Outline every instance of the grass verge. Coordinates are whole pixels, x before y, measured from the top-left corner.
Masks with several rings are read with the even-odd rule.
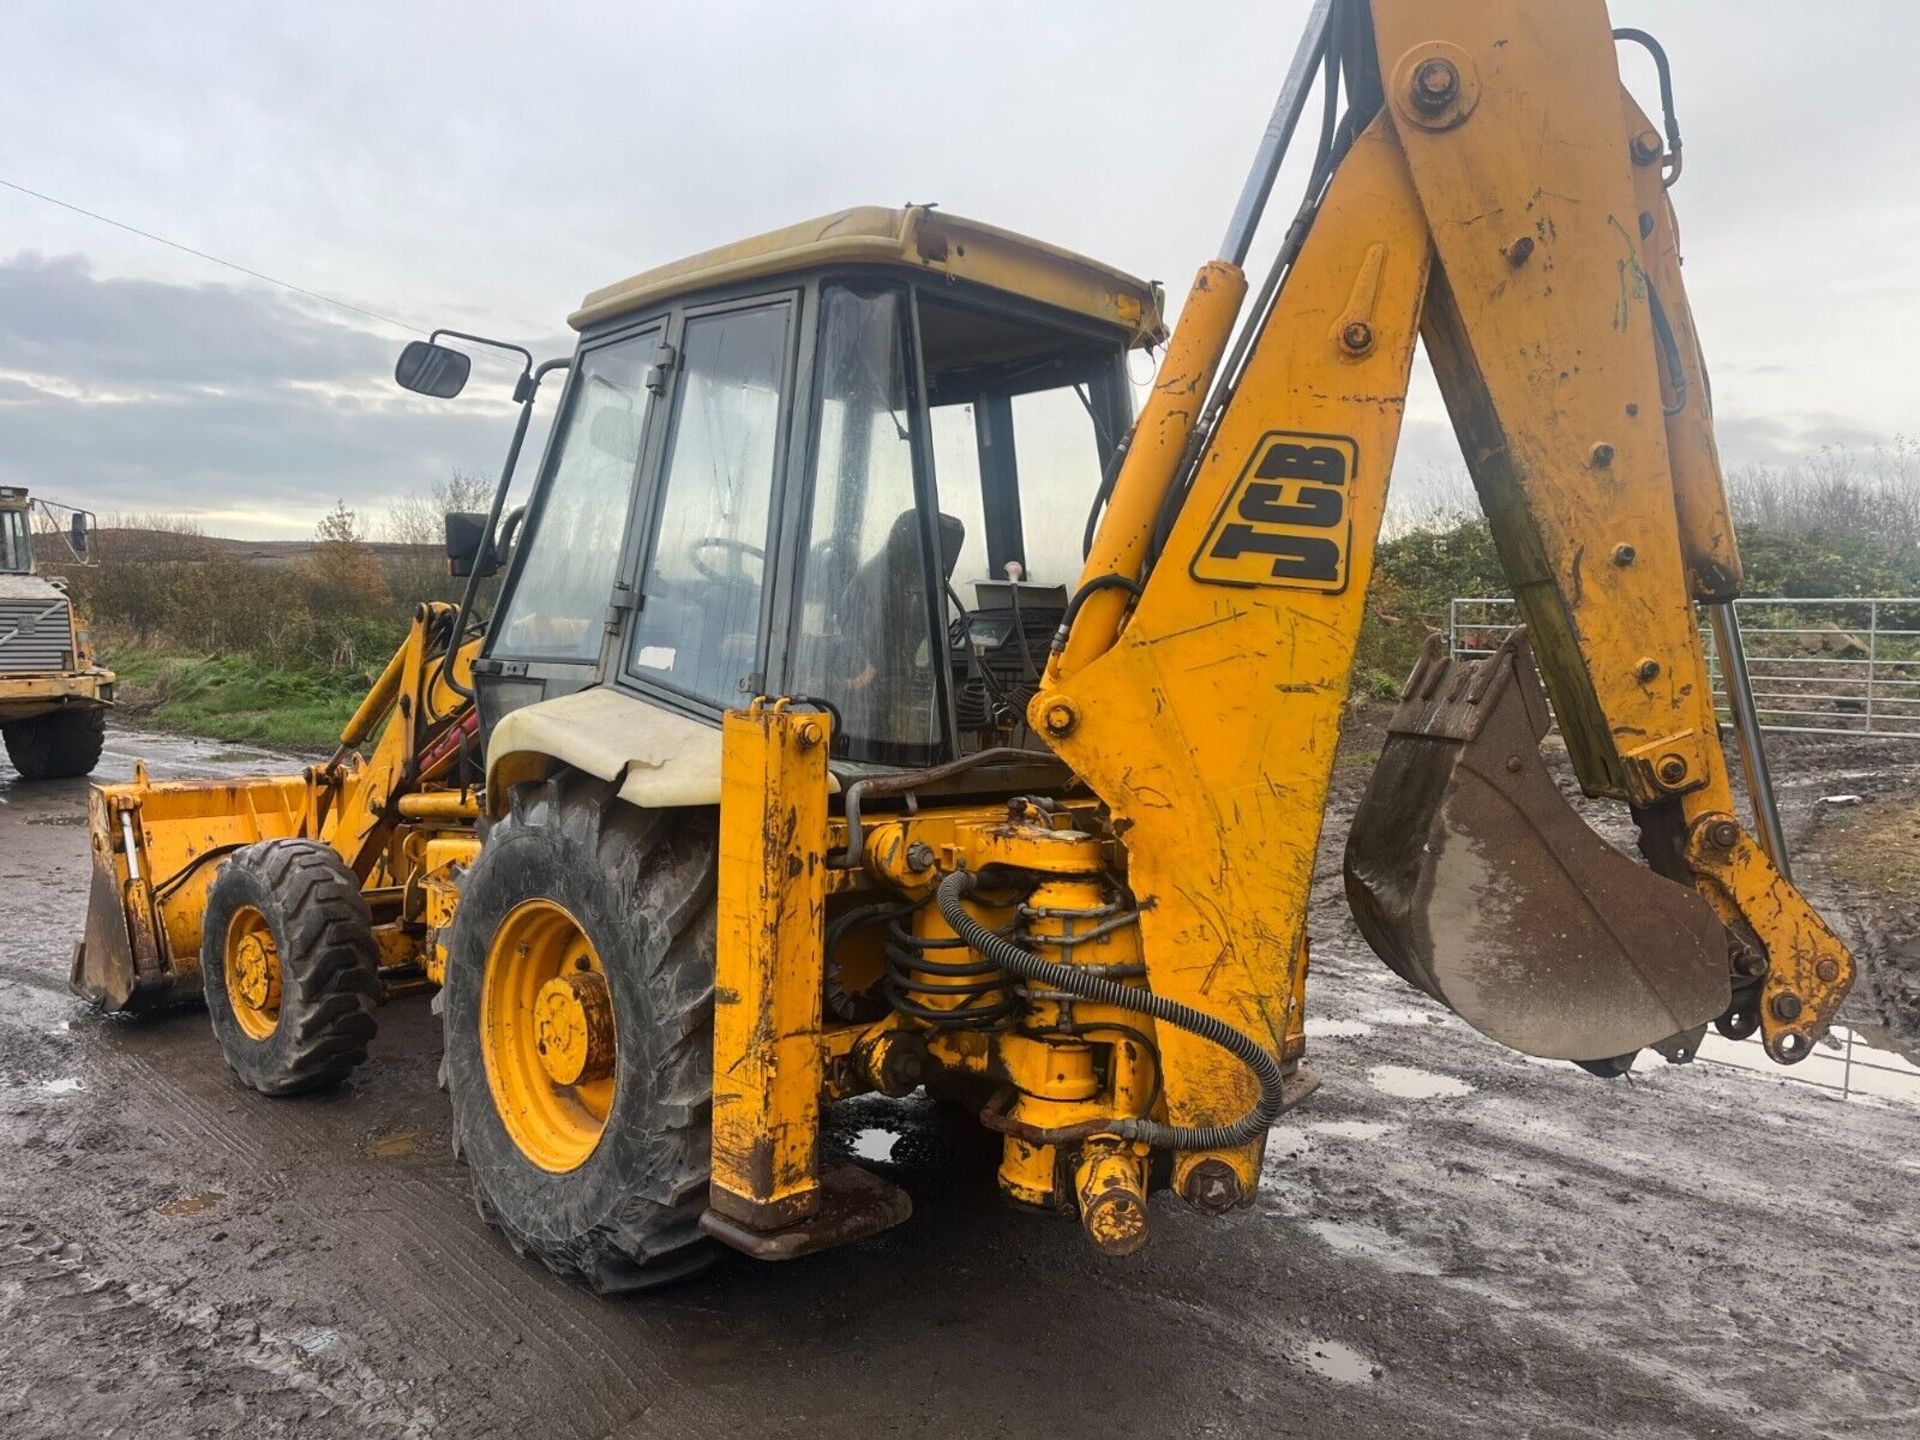
[[[118,707],[122,715],[159,728],[212,739],[312,750],[329,749],[366,690],[366,678],[360,674],[313,673],[271,669],[244,655],[200,656],[144,649],[115,649],[103,661],[118,674]]]

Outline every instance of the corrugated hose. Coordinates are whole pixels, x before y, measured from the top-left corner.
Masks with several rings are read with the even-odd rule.
[[[1283,1110],[1284,1073],[1272,1054],[1254,1038],[1210,1015],[1147,990],[1043,959],[981,924],[964,907],[962,899],[981,884],[976,872],[955,871],[940,881],[935,903],[944,919],[968,945],[1011,975],[1097,1003],[1144,1014],[1203,1038],[1234,1055],[1254,1074],[1261,1091],[1258,1102],[1238,1120],[1226,1125],[1172,1126],[1141,1117],[1121,1117],[1101,1129],[1125,1140],[1176,1150],[1229,1149],[1243,1145],[1262,1135]]]

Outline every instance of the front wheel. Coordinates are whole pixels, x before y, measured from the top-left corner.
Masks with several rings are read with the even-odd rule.
[[[221,868],[207,892],[201,956],[202,983],[212,1027],[231,1070],[248,1086],[270,1096],[295,1095],[334,1086],[367,1057],[367,1046],[377,1028],[373,1010],[382,993],[371,916],[357,877],[332,848],[314,840],[285,838],[262,842],[237,850]]]
[[[100,759],[104,742],[106,712],[104,708],[84,708],[57,711],[8,724],[1,732],[10,761],[22,778],[30,781],[81,777],[91,773]]]
[[[711,1142],[711,1052],[717,826],[712,811],[644,811],[620,802],[603,783],[573,773],[516,788],[463,884],[450,942],[443,1010],[455,1146],[471,1168],[477,1207],[520,1253],[531,1253],[557,1274],[610,1294],[642,1290],[706,1267],[716,1252],[697,1226],[708,1196]]]

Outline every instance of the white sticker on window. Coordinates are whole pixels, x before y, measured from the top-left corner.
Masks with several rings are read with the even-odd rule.
[[[650,645],[641,647],[637,652],[636,663],[638,667],[659,670],[670,670],[673,666],[677,653],[677,647]]]

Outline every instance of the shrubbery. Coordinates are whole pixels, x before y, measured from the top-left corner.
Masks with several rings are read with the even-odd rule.
[[[1798,469],[1750,467],[1728,476],[1728,492],[1737,527],[1747,595],[1792,597],[1920,595],[1920,445],[1900,438],[1891,445],[1860,454],[1842,449],[1821,450]],[[1360,695],[1396,696],[1429,634],[1446,627],[1450,599],[1509,595],[1487,523],[1456,500],[1452,509],[1440,508],[1384,537],[1376,552],[1376,570],[1356,665],[1355,690]]]
[[[378,544],[344,502],[319,523],[313,543],[291,561],[246,560],[179,519],[141,517],[116,523],[102,545],[100,566],[71,573],[75,596],[94,623],[104,657],[127,675],[135,704],[163,702],[175,723],[243,738],[298,740],[336,727],[403,636],[415,604],[458,597],[440,556],[440,518],[445,511],[483,509],[491,496],[485,479],[459,474],[390,510]],[[1750,596],[1920,595],[1920,447],[1904,440],[1865,455],[1825,450],[1797,470],[1747,469],[1729,479]],[[1445,628],[1450,599],[1509,593],[1488,528],[1462,490],[1453,502],[1391,528],[1378,547],[1355,672],[1357,696],[1396,696],[1429,634]]]

